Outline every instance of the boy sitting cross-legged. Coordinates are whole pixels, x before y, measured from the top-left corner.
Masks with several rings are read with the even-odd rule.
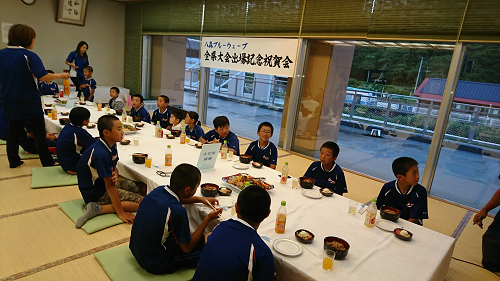
[[[150,115],[149,113],[143,106],[144,99],[142,95],[136,94],[132,97],[132,105],[131,114],[130,112],[131,117],[139,117],[145,122],[150,123]]]
[[[157,103],[158,109],[155,110],[151,119],[152,125],[156,125],[158,121],[160,122],[160,126],[164,129],[166,129],[170,130],[172,125],[171,125],[169,121],[172,113],[167,107],[169,104],[169,99],[166,95],[162,95],[157,98]]]
[[[240,155],[239,144],[239,139],[234,133],[230,131],[229,122],[228,118],[225,116],[219,116],[214,118],[213,122],[215,129],[211,130],[199,138],[199,141],[204,144],[207,143],[219,143],[223,144],[226,139],[228,148],[234,150],[235,155]]]
[[[98,127],[100,138],[84,152],[79,161],[77,169],[78,185],[79,189],[86,204],[86,213],[76,221],[75,227],[80,228],[90,219],[98,215],[112,213],[116,213],[121,220],[129,224],[133,223],[135,216],[129,212],[137,211],[143,197],[139,194],[124,190],[125,188],[138,190],[137,184],[129,180],[118,181],[118,170],[116,166],[119,159],[116,144],[123,139],[124,133],[121,122],[116,116],[110,115],[104,115],[98,119]],[[143,194],[145,189],[144,185]]]
[[[257,132],[259,139],[251,143],[244,154],[251,155],[253,161],[262,163],[265,166],[275,169],[277,164],[277,149],[275,145],[268,140],[273,136],[274,129],[271,123],[267,122],[264,122],[259,125]]]
[[[208,204],[207,200],[213,205],[219,201],[215,199],[194,196],[201,180],[201,173],[195,166],[188,164],[181,164],[174,169],[171,175],[170,186],[160,186],[156,188],[146,196],[140,206],[132,228],[129,247],[140,266],[150,273],[155,274],[162,274],[171,273],[182,267],[195,267],[205,244],[204,231],[210,221],[217,218],[223,209],[215,210],[209,213],[193,233],[191,233],[186,208],[181,204],[199,203]]]

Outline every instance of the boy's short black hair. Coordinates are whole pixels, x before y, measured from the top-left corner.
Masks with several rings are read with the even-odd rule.
[[[198,124],[199,118],[199,116],[197,112],[193,111],[190,111],[186,114],[188,114],[190,118],[194,120],[194,124]]]
[[[181,191],[184,187],[188,186],[192,189],[194,189],[201,179],[201,173],[199,169],[191,164],[184,163],[177,166],[173,171],[171,175],[170,182],[170,188],[175,192]]]
[[[86,108],[82,107],[75,107],[70,111],[69,118],[71,123],[75,126],[81,127],[82,126],[84,121],[89,119],[91,114],[90,115],[90,111]]]
[[[53,74],[55,73],[51,70],[46,70],[47,73]]]
[[[110,90],[115,90],[116,92],[117,93],[118,93],[119,95],[120,91],[118,87],[111,87]]]
[[[179,122],[184,119],[184,118],[183,114],[179,111],[173,111],[172,114],[176,119],[179,119]]]
[[[417,166],[418,166],[418,162],[414,159],[409,157],[400,157],[396,159],[395,159],[392,164],[392,169],[395,176],[401,175],[406,176],[406,174],[412,167]]]
[[[262,122],[258,127],[258,131],[260,131],[262,127],[267,126],[265,127],[270,127],[271,129],[271,134],[275,133],[274,132],[274,129],[272,124],[271,123],[266,121],[267,122]]]
[[[89,65],[87,66],[86,66],[83,68],[92,73],[93,72],[93,68]]]
[[[139,94],[136,94],[132,96],[134,97],[138,97],[140,100],[141,104],[143,104],[144,100],[143,96]]]
[[[268,215],[271,203],[271,199],[267,191],[263,188],[259,186],[255,185],[250,185],[241,191],[237,199],[237,201],[239,208],[239,213],[243,219],[250,221],[252,223],[259,223],[263,221]]]
[[[217,129],[224,126],[229,125],[229,121],[227,117],[225,116],[218,116],[214,118],[213,122],[215,129]]]
[[[163,99],[165,103],[169,103],[169,97],[168,97],[165,95],[161,95],[158,97]]]
[[[102,116],[98,119],[97,126],[99,133],[100,138],[104,140],[104,136],[103,131],[106,130],[107,130],[111,131],[113,126],[114,121],[120,121],[120,119],[113,115],[105,115],[103,116]]]
[[[338,145],[335,142],[331,141],[327,141],[320,147],[323,148],[327,148],[332,150],[333,157],[337,157],[340,151],[340,149]]]

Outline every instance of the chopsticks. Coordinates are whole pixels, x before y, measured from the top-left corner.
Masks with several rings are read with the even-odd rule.
[[[205,199],[205,201],[213,210],[217,210],[209,201]],[[219,213],[218,215],[220,219],[225,220],[227,219]]]

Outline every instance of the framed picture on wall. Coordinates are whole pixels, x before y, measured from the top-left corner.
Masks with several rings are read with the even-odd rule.
[[[58,8],[57,17],[56,21],[58,22],[79,25],[84,26],[85,22],[88,0],[59,0]]]

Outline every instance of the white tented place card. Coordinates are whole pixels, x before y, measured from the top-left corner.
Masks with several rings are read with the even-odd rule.
[[[197,165],[198,169],[202,170],[209,169],[213,169],[219,153],[220,147],[220,143],[215,143],[213,144],[204,144],[201,150]]]
[[[72,109],[74,107],[75,103],[77,100],[77,92],[70,92],[66,106],[67,109]]]

